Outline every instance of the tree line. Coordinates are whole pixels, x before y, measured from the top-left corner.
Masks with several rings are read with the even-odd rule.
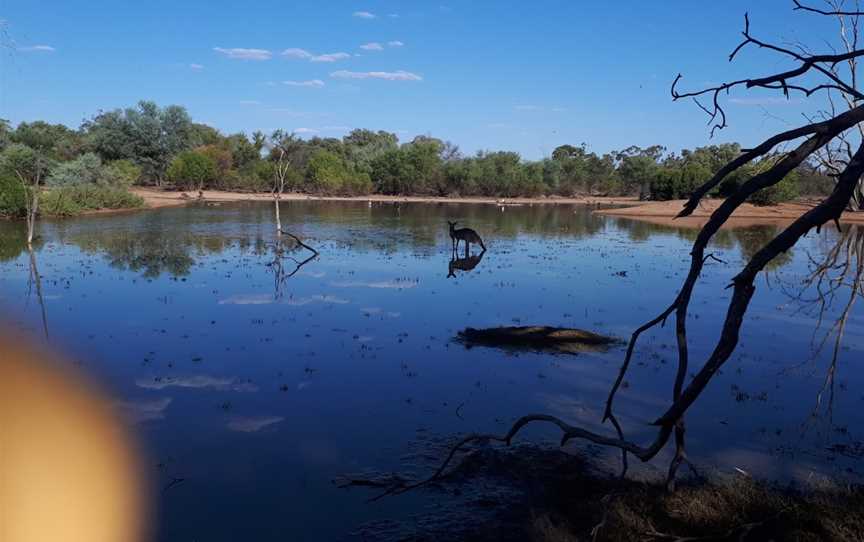
[[[272,191],[278,170],[286,190],[325,195],[362,195],[366,194],[511,197],[520,196],[637,195],[644,199],[668,200],[685,197],[741,151],[739,144],[727,143],[669,154],[663,146],[632,147],[599,155],[584,145],[559,145],[549,157],[538,160],[523,160],[517,152],[483,151],[466,157],[453,143],[423,135],[401,144],[396,134],[357,128],[342,138],[313,137],[305,140],[288,131],[225,134],[207,125],[193,122],[183,106],[162,107],[144,100],[134,107],[99,112],[76,129],[41,121],[21,123],[13,129],[7,121],[0,121],[0,214],[14,214],[24,208],[26,185],[43,183],[48,189],[41,209],[67,215],[89,206],[133,206],[141,203],[125,190],[132,185],[148,185],[188,190],[215,189],[257,192]],[[754,203],[771,204],[805,194],[825,194],[834,183],[812,163],[804,163],[772,190],[760,194]],[[770,168],[781,155],[770,155],[729,176],[714,192],[723,197],[755,174]]]

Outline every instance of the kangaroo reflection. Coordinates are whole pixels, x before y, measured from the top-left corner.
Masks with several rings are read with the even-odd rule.
[[[467,255],[467,246],[466,249],[466,256],[462,258],[459,258],[455,249],[451,254],[451,258],[448,264],[448,278],[452,277],[456,277],[455,270],[458,270],[467,272],[473,270],[476,266],[480,264],[485,253],[485,249],[478,254],[471,256]]]

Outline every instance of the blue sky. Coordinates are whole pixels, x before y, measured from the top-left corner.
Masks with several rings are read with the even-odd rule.
[[[671,150],[733,140],[748,144],[803,120],[801,114],[823,105],[820,99],[783,101],[762,93],[741,91],[727,99],[731,127],[710,139],[704,116],[693,103],[671,101],[668,87],[679,71],[692,87],[786,68],[789,64],[751,48],[731,65],[725,59],[740,39],[744,11],[750,11],[754,34],[779,41],[803,40],[815,46],[836,35],[828,21],[792,11],[792,0],[659,1],[539,1],[448,0],[442,2],[355,0],[308,1],[260,0],[253,3],[213,0],[0,0],[0,16],[17,48],[0,55],[0,117],[16,122],[42,119],[76,126],[100,109],[124,107],[143,99],[186,106],[195,120],[210,124],[225,132],[285,129],[308,135],[339,136],[356,126],[397,132],[403,142],[421,133],[451,140],[468,153],[481,149],[516,150],[531,159],[549,155],[558,144],[586,142],[597,153],[637,145],[664,144]]]

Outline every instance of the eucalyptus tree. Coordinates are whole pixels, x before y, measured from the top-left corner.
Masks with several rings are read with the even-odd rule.
[[[163,108],[151,101],[140,101],[135,108],[118,109],[100,113],[83,124],[82,128],[91,147],[105,160],[130,159],[142,168],[143,176],[158,186],[162,185],[172,158],[180,152],[188,149],[197,144],[194,136],[202,131],[196,130],[185,108],[174,105]]]
[[[23,194],[27,231],[26,238],[27,246],[31,247],[34,239],[36,222],[39,211],[39,204],[42,187],[46,178],[49,174],[52,163],[41,150],[32,148],[19,143],[14,143],[7,146],[0,155],[0,174],[12,176],[18,180]]]

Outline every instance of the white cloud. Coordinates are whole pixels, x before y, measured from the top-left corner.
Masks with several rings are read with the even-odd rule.
[[[327,116],[323,113],[319,113],[299,111],[289,108],[276,107],[268,109],[268,111],[275,113],[283,114],[290,117],[305,118],[316,116]]]
[[[272,52],[262,49],[240,48],[228,48],[214,47],[213,50],[224,55],[228,58],[232,59],[249,60],[254,60],[259,61],[264,60],[268,60],[272,58]]]
[[[199,71],[204,69],[204,66],[200,64],[192,63],[193,64],[189,64],[189,68],[195,71]]]
[[[372,42],[361,45],[360,48],[369,51],[381,51],[385,48],[379,43],[375,42]]]
[[[290,48],[285,50],[280,53],[284,56],[295,58],[304,59],[309,59],[314,55],[308,51],[304,49],[296,48]]]
[[[285,417],[269,416],[262,417],[234,417],[227,422],[227,426],[231,431],[245,432],[250,433],[259,431],[267,427],[283,421]]]
[[[339,125],[335,126],[323,126],[322,129],[324,131],[350,131],[351,129],[352,128],[348,126]],[[320,278],[322,277],[317,277]]]
[[[336,53],[332,53],[319,55],[311,57],[309,61],[316,62],[333,62],[344,59],[348,58],[352,55],[342,52],[338,52]]]
[[[374,14],[370,12],[366,11],[357,11],[353,13],[353,16],[358,18],[365,19],[374,19],[378,17]]]
[[[744,106],[762,106],[785,105],[801,105],[805,100],[801,98],[770,97],[766,97],[764,98],[730,98],[728,101],[733,104]]]
[[[381,79],[393,81],[422,81],[422,77],[411,72],[400,70],[393,72],[374,71],[366,72],[356,72],[344,70],[340,70],[331,73],[330,76],[335,78],[352,79]]]
[[[54,52],[57,50],[53,47],[48,45],[36,45],[32,46],[27,46],[16,49],[21,52]]]
[[[172,401],[171,397],[162,399],[139,401],[119,401],[115,403],[116,407],[120,410],[122,416],[130,422],[134,424],[155,420],[163,419],[165,411]]]
[[[301,127],[300,128],[296,128],[293,132],[297,134],[314,134],[319,132],[319,130],[311,128]]]
[[[394,41],[390,41],[386,44],[390,47],[400,47],[404,46],[404,42],[397,40],[392,40]]]
[[[360,288],[383,289],[407,289],[419,286],[417,282],[400,280],[391,280],[389,281],[372,281],[368,282],[358,281],[339,281],[331,283],[331,286],[341,288]]]
[[[399,18],[399,15],[394,13],[392,13],[387,15],[389,16],[387,17],[392,18]]]
[[[543,109],[541,106],[535,105],[518,105],[514,107],[518,111],[539,111]]]
[[[247,295],[236,295],[217,302],[221,305],[261,305],[272,304],[275,302],[274,297],[270,294],[251,294]]]
[[[283,51],[281,54],[287,57],[308,60],[311,62],[333,62],[351,57],[348,53],[340,52],[317,55],[307,50],[299,48],[290,48]]]
[[[349,304],[350,300],[330,295],[315,295],[308,297],[291,297],[287,299],[275,299],[273,295],[269,294],[243,294],[233,296],[219,301],[219,305],[259,305],[282,304],[293,306],[303,306],[315,303]],[[297,128],[293,133],[317,133],[319,130],[307,128]]]
[[[315,295],[310,297],[301,297],[299,298],[293,297],[285,303],[292,306],[303,306],[317,302],[335,304],[350,304],[349,300],[330,295]],[[319,131],[315,129],[299,128],[293,132],[297,133],[303,130],[307,130],[307,133],[318,133]]]
[[[258,391],[257,386],[248,382],[238,381],[234,379],[220,378],[203,375],[174,378],[167,377],[156,379],[138,379],[135,384],[142,388],[154,390],[159,390],[172,387],[196,389],[209,389],[225,391],[248,392],[253,392]]]
[[[319,88],[325,86],[325,84],[322,80],[314,79],[315,80],[297,81],[283,81],[284,85],[299,87],[304,87]]]

